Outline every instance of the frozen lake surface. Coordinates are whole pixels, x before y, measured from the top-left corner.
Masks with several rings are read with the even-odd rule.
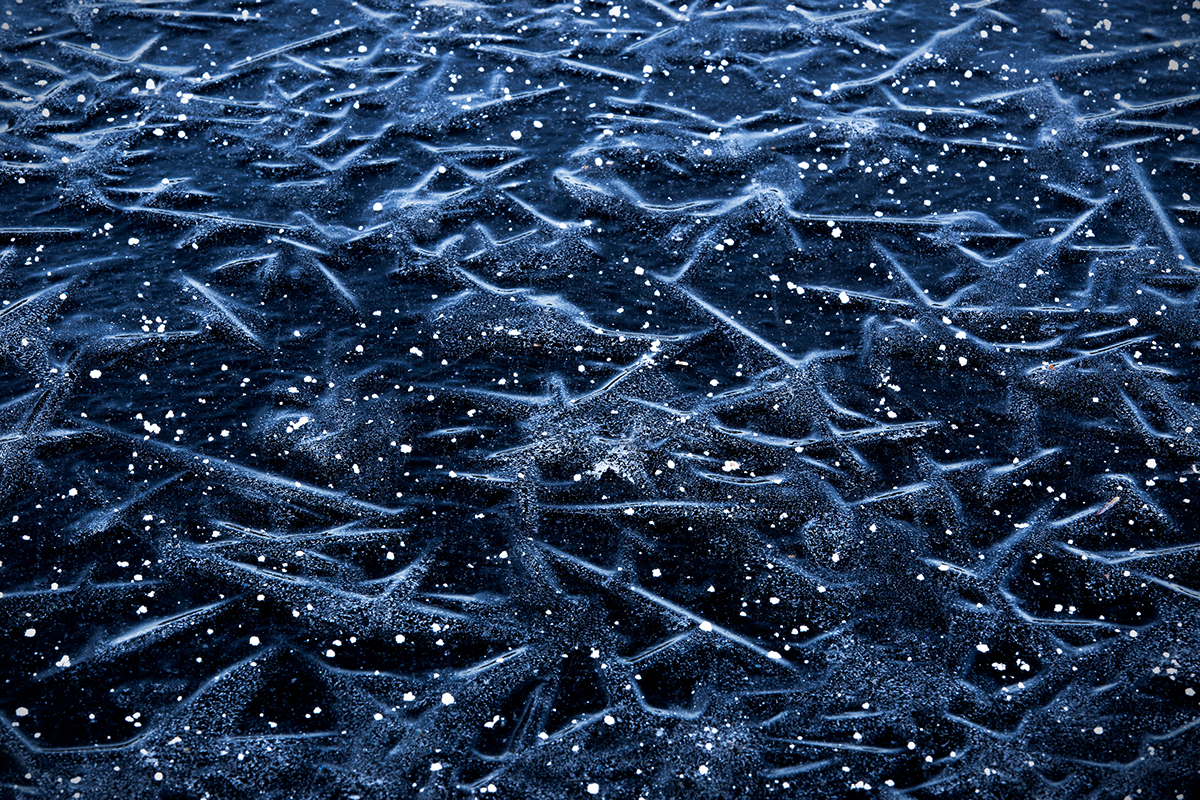
[[[766,797],[1190,798],[1200,761],[1200,360],[1200,146],[1200,2],[1104,2],[617,3],[155,0],[6,0],[0,12],[0,634],[0,795],[25,798]]]

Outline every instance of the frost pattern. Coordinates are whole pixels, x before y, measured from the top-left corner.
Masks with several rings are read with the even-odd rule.
[[[4,529],[0,544],[0,783],[22,797],[769,796],[1181,797],[1196,780],[1198,703],[1197,352],[1197,39],[1185,4],[1093,3],[1057,10],[1009,2],[748,4],[397,2],[16,2],[0,25],[0,173],[8,199],[0,229],[0,463]]]

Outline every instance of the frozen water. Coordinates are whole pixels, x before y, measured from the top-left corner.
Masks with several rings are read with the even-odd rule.
[[[1200,761],[1200,590],[1197,203],[1198,3],[972,3],[488,3],[451,0],[284,3],[16,1],[1,8],[0,431],[0,779],[5,796],[217,798],[568,797],[1192,797]]]

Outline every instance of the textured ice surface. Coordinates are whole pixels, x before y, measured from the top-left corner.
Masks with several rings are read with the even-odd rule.
[[[0,31],[0,387],[0,784],[8,797],[365,798],[491,794],[502,797],[1188,797],[1200,762],[1200,578],[1197,251],[1200,2],[764,3],[284,2],[5,0]]]

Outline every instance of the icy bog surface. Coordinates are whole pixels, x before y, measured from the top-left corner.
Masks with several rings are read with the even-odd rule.
[[[813,2],[617,3],[177,0],[4,0],[0,31],[0,782],[14,797],[203,798],[591,797],[1185,798],[1200,758],[1200,411],[1198,224],[1200,217],[1200,2]]]

